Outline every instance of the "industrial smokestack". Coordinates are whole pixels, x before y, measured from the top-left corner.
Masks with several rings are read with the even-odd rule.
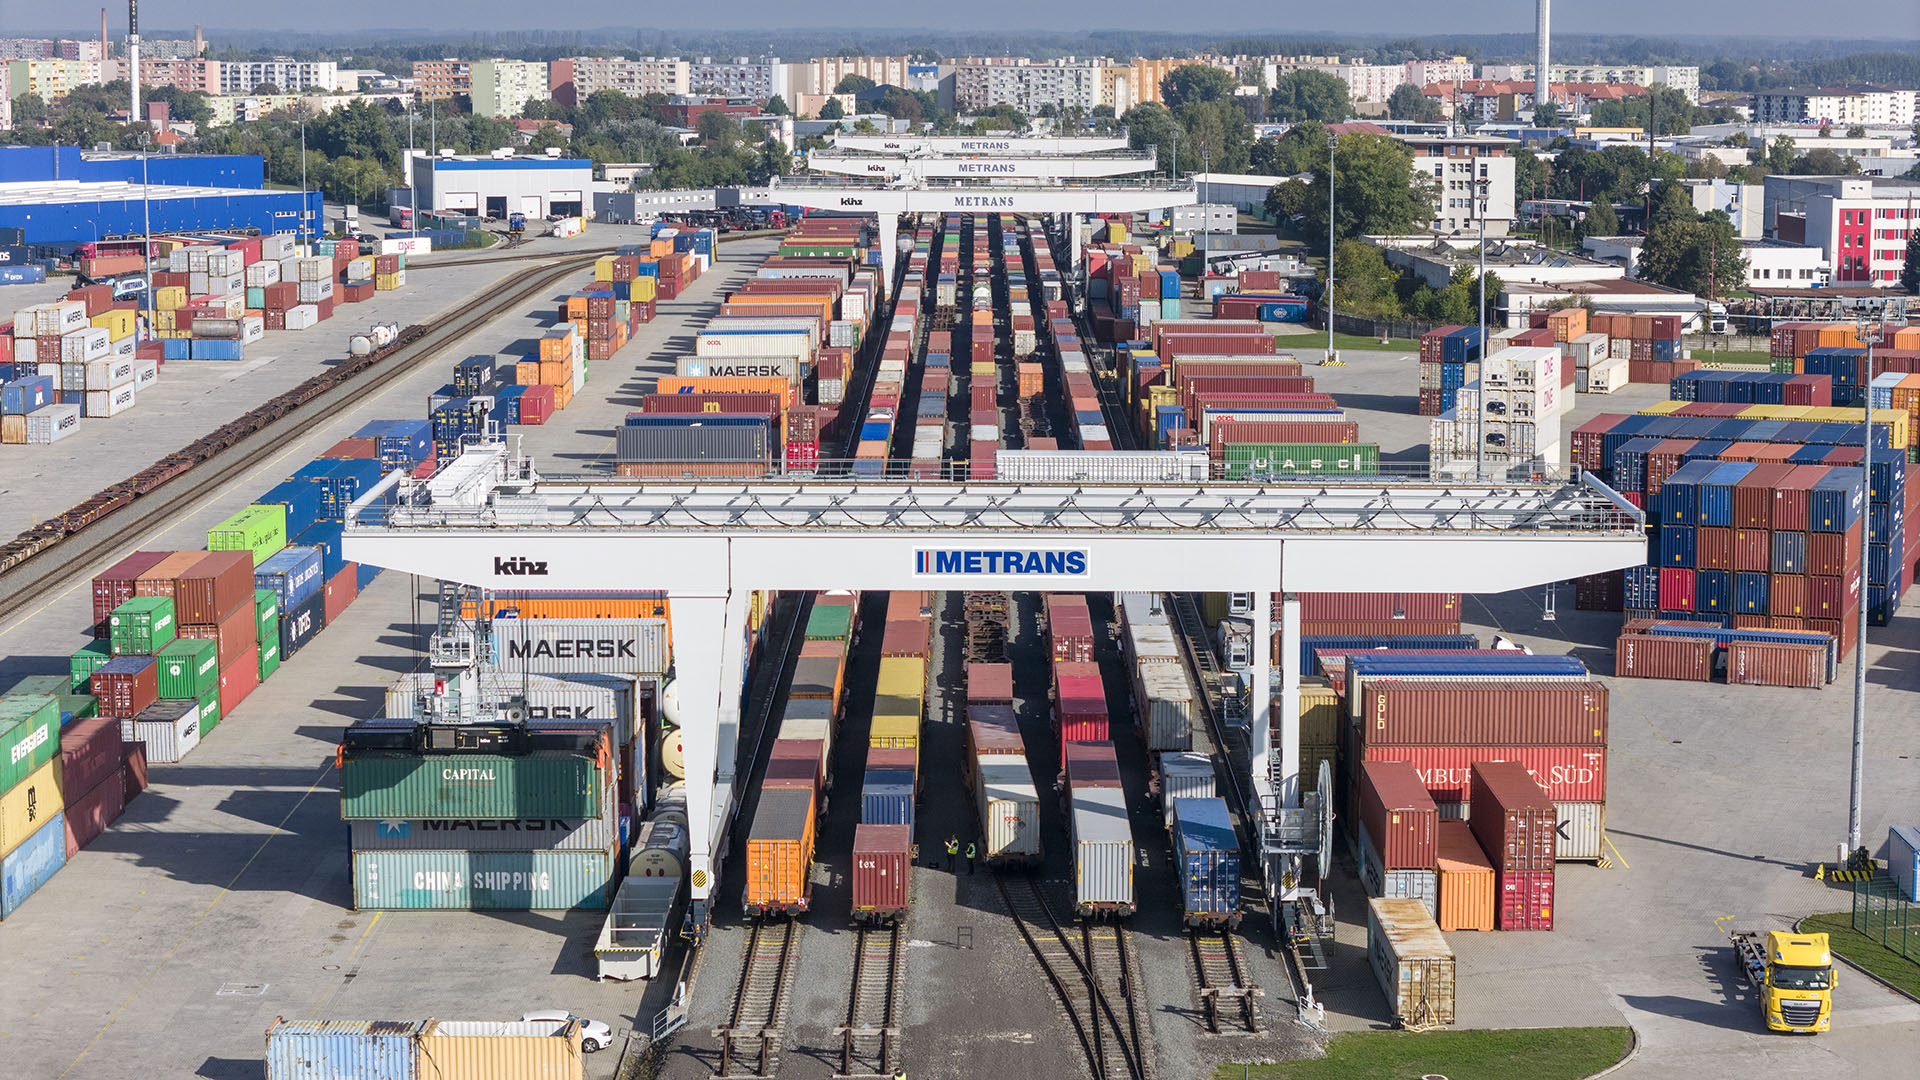
[[[127,59],[130,83],[130,102],[129,125],[138,122],[141,114],[139,40],[137,18],[137,0],[129,0],[129,31],[127,51]]]
[[[1536,108],[1550,101],[1550,0],[1537,0],[1536,19],[1536,52],[1535,104]]]
[[[195,57],[203,56],[205,47],[201,24],[195,24],[194,47],[194,53]]]
[[[102,65],[101,81],[111,81],[109,77],[110,72],[104,67],[111,57],[108,48],[107,10],[104,6],[100,11],[100,53]]]

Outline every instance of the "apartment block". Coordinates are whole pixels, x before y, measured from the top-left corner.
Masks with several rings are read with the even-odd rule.
[[[283,91],[302,92],[310,89],[330,92],[335,89],[338,66],[335,61],[300,61],[282,57],[267,61],[244,61],[222,62],[220,69],[222,93],[247,93],[260,84],[270,84]]]
[[[8,96],[16,99],[31,95],[51,103],[63,100],[74,88],[101,82],[101,64],[97,61],[54,59],[18,59],[6,63]]]
[[[1101,97],[1103,61],[1064,61],[1049,63],[1031,63],[1020,57],[967,60],[952,66],[955,108],[965,113],[1004,104],[1030,114],[1049,104],[1061,109],[1078,108],[1089,111],[1103,103]]]
[[[1754,122],[1760,124],[1831,124],[1836,126],[1909,127],[1916,121],[1916,89],[1863,85],[1850,87],[1804,88],[1786,88],[1759,92],[1754,95],[1752,109]]]
[[[471,65],[468,61],[447,58],[440,60],[414,61],[412,67],[415,97],[422,102],[448,99],[458,95],[470,95],[472,90]]]
[[[674,58],[572,57],[553,61],[549,65],[549,93],[556,103],[573,106],[602,90],[613,90],[634,97],[655,93],[671,97],[688,94],[691,86],[691,66],[688,61]]]
[[[763,103],[775,94],[787,95],[793,92],[788,65],[776,57],[736,57],[725,61],[703,56],[692,63],[689,74],[690,93],[731,98],[746,98]]]
[[[909,69],[912,65],[909,57],[881,57],[860,56],[818,58],[807,63],[791,65],[796,76],[792,89],[795,94],[831,95],[842,79],[851,76],[862,76],[875,84],[909,88],[911,79]]]
[[[1616,83],[1649,87],[1666,87],[1681,90],[1689,100],[1697,103],[1699,94],[1699,68],[1695,66],[1655,65],[1634,65],[1554,64],[1549,67],[1549,80],[1556,83]],[[1497,81],[1534,81],[1537,65],[1531,64],[1487,65],[1482,68],[1481,78]]]
[[[1444,136],[1408,135],[1395,137],[1413,153],[1413,173],[1434,178],[1440,185],[1430,226],[1435,233],[1478,234],[1483,215],[1487,237],[1506,237],[1516,210],[1515,193],[1515,162],[1508,152],[1519,143],[1515,140],[1486,136]],[[1483,191],[1480,180],[1488,181]]]
[[[539,62],[494,58],[474,61],[470,65],[471,102],[474,115],[495,119],[506,119],[518,116],[530,100],[546,100],[549,96],[549,65],[545,62]]]

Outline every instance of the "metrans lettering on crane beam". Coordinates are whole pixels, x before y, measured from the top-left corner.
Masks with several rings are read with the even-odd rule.
[[[1082,550],[922,550],[916,552],[916,574],[965,575],[1054,575],[1079,576],[1087,573],[1087,553]]]

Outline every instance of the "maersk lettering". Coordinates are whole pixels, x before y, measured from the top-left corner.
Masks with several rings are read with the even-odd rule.
[[[550,833],[570,834],[583,826],[584,822],[562,819],[502,820],[438,820],[429,819],[416,822],[421,832],[465,832]]]
[[[545,706],[528,705],[527,710],[527,718],[535,720],[587,720],[596,718],[596,709],[592,706],[567,706],[563,705]]]
[[[508,640],[509,659],[636,659],[636,647],[633,639],[601,638],[597,639],[547,640]]]
[[[442,772],[442,781],[453,782],[491,782],[495,780],[494,770],[490,768],[444,768]]]
[[[1036,575],[1081,576],[1087,572],[1087,556],[1085,551],[1071,550],[921,550],[916,553],[916,574],[991,575]]]
[[[548,576],[548,563],[544,561],[535,561],[517,556],[503,558],[496,556],[493,561],[494,573],[498,576]]]
[[[1015,201],[1012,196],[959,196],[954,199],[955,208],[1010,208],[1014,206]]]

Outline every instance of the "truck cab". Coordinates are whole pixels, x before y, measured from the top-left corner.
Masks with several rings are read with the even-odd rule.
[[[1827,934],[1800,934],[1783,931],[1770,931],[1765,938],[1765,980],[1756,983],[1761,999],[1763,1016],[1770,1031],[1815,1033],[1829,1031],[1832,1014],[1832,991],[1837,979]]]

